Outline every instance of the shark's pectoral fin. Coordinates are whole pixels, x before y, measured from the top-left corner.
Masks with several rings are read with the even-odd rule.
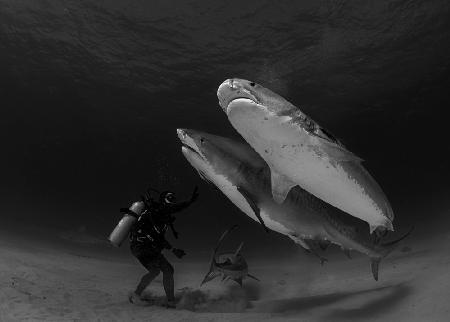
[[[269,232],[269,230],[266,226],[260,214],[260,210],[258,206],[256,204],[248,191],[241,187],[237,187],[237,189],[246,200],[252,209],[255,215],[258,219],[266,231],[267,232]]]
[[[250,274],[247,274],[247,278],[248,277],[257,281],[261,281],[259,279],[254,276]]]
[[[291,189],[292,188],[297,185],[297,184],[284,175],[280,174],[274,170],[272,168],[271,170],[271,176],[272,194],[275,201],[279,204],[283,203],[286,198],[286,197]]]
[[[206,283],[212,280],[218,276],[220,275],[220,273],[216,271],[211,271],[207,273],[200,285],[201,286]]]
[[[342,146],[324,139],[318,136],[315,138],[319,141],[320,145],[312,148],[320,155],[324,157],[327,156],[335,161],[346,161],[350,162],[350,161],[359,163],[365,161],[353,153],[349,151]]]
[[[289,237],[296,243],[303,247],[306,251],[310,251],[310,247],[306,244],[304,240],[299,237],[294,233],[292,233],[287,236]]]

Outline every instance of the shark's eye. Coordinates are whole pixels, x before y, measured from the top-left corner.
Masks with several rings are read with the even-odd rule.
[[[250,86],[254,87],[255,85],[255,83],[254,82],[250,82]]]
[[[201,143],[204,143],[204,139],[202,137],[200,140]]]

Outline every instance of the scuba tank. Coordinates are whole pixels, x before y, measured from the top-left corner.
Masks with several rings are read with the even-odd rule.
[[[123,218],[121,219],[108,238],[112,245],[116,247],[120,247],[123,242],[127,237],[131,229],[145,209],[145,203],[142,201],[137,201],[132,204],[128,209],[120,209],[124,214]]]

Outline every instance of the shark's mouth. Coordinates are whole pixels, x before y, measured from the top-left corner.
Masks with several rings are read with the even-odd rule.
[[[218,87],[217,95],[219,100],[219,104],[225,112],[227,111],[230,104],[231,104],[237,100],[243,99],[252,101],[252,103],[259,104],[258,98],[254,95],[247,89],[243,86],[237,82],[232,80],[227,80]]]
[[[182,145],[182,149],[193,153],[197,156],[203,159],[203,157],[195,142],[195,140],[190,136],[188,132],[190,130],[181,129],[177,129],[177,134],[180,141]]]
[[[186,143],[184,142],[182,142],[182,147],[187,148],[185,149],[189,150],[194,153],[201,157],[201,154],[195,149]]]

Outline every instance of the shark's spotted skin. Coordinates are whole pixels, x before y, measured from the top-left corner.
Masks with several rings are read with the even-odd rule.
[[[391,246],[376,245],[372,243],[368,229],[364,222],[345,213],[314,196],[298,186],[291,189],[283,203],[279,204],[273,200],[271,190],[271,173],[269,168],[262,158],[247,144],[234,141],[226,138],[192,130],[178,130],[178,135],[183,144],[182,152],[191,165],[201,174],[202,178],[213,184],[221,191],[243,212],[257,222],[262,224],[269,229],[285,235],[320,258],[321,262],[326,261],[318,253],[323,246],[332,243],[338,245],[346,252],[351,249],[361,252],[369,256],[373,262],[373,272],[377,272],[378,261],[392,250]],[[216,274],[212,272],[210,277],[214,278]],[[257,210],[260,218],[255,214]]]
[[[330,204],[368,223],[371,231],[379,227],[393,230],[392,221],[394,217],[391,207],[381,188],[362,165],[360,158],[345,148],[336,138],[293,105],[280,96],[257,84],[242,79],[231,79],[225,81],[218,89],[219,103],[227,115],[231,124],[267,163],[271,171],[271,190],[275,202],[282,203],[291,189],[297,185]]]

